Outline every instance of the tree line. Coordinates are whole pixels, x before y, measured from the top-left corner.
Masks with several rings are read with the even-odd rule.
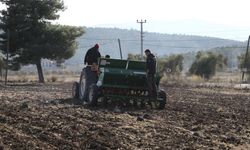
[[[192,64],[188,70],[188,74],[192,75],[196,75],[206,80],[210,79],[215,75],[217,71],[221,71],[226,67],[227,67],[228,58],[223,56],[224,55],[213,52],[210,52],[198,51],[196,54],[195,59]],[[162,75],[168,75],[179,76],[183,70],[183,62],[184,58],[183,55],[179,54],[175,54],[171,55],[158,58],[157,62],[157,66],[158,72]],[[248,70],[250,70],[250,61],[248,58],[245,62],[245,54],[243,54],[238,57],[239,64],[238,68],[239,66],[240,69],[245,68]],[[134,60],[140,60],[140,55],[129,54],[127,59]],[[250,72],[250,71],[248,71],[247,72],[248,76]]]
[[[59,11],[64,11],[65,7],[63,1],[64,0],[0,0],[0,2],[7,8],[0,11],[0,30],[1,28],[0,36],[0,49],[1,53],[5,56],[8,51],[10,58],[9,63],[4,65],[4,62],[0,61],[0,68],[7,67],[13,70],[19,70],[22,65],[32,64],[36,65],[39,79],[39,82],[44,82],[44,78],[41,64],[41,60],[46,58],[47,59],[54,60],[67,59],[73,56],[77,47],[76,38],[82,35],[84,31],[82,27],[67,26],[63,25],[53,24],[52,21],[56,20],[60,17],[58,14]]]

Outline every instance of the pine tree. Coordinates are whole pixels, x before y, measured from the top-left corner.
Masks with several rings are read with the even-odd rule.
[[[58,12],[65,10],[64,4],[62,0],[0,0],[1,3],[6,5],[7,9],[1,11],[1,19],[0,27],[3,31],[0,36],[1,40],[1,50],[6,53],[8,33],[10,46],[9,51],[11,54],[12,60],[11,58],[12,65],[17,66],[28,64],[35,64],[37,67],[39,79],[39,82],[44,82],[44,80],[41,63],[42,58],[53,59],[69,58],[73,56],[75,49],[77,48],[75,39],[83,34],[83,29],[79,27],[62,26],[58,25],[52,25],[51,21],[59,18]],[[16,67],[17,69],[20,67]]]

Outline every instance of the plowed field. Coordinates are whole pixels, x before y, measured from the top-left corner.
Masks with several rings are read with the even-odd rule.
[[[6,88],[0,86],[0,149],[47,149],[142,149],[245,149],[250,149],[250,91],[246,90],[238,90],[227,88],[214,88],[173,85],[164,85],[162,88],[167,92],[168,96],[167,104],[164,110],[151,109],[150,107],[142,108],[123,108],[122,111],[114,111],[114,107],[105,108],[102,106],[95,108],[91,108],[87,106],[78,105],[76,100],[71,99],[71,83],[39,84],[32,83],[30,84],[15,84],[13,83]]]

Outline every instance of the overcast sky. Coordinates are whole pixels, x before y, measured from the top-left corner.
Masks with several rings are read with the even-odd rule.
[[[210,36],[237,40],[246,41],[250,33],[250,0],[64,0],[65,5],[67,8],[65,11],[60,13],[60,18],[57,22],[61,24],[78,26],[95,27],[111,27],[140,30],[140,25],[135,21],[143,19],[148,21],[144,25],[144,31],[174,34],[188,34],[195,35]],[[1,4],[0,8],[3,8]]]
[[[144,26],[145,31],[152,32],[190,34],[219,37],[240,40],[247,40],[248,36],[250,33],[250,0],[64,0],[67,9],[62,13],[59,23],[63,24],[72,25],[92,27],[112,27],[134,29],[140,29],[140,25],[135,20],[147,19],[147,22]]]

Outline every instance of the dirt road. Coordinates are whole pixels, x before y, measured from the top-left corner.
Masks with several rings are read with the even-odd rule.
[[[0,87],[0,149],[80,149],[250,149],[250,91],[238,90],[223,88],[211,88],[173,85],[166,85],[162,88],[168,93],[168,100],[165,110],[154,110],[147,107],[145,109],[127,108],[120,112],[115,112],[111,106],[107,109],[102,107],[94,108],[90,108],[86,106],[77,105],[71,97],[71,83],[61,83],[41,85],[33,83],[29,84],[20,84],[20,83],[6,88]],[[138,117],[143,119],[139,122]]]

